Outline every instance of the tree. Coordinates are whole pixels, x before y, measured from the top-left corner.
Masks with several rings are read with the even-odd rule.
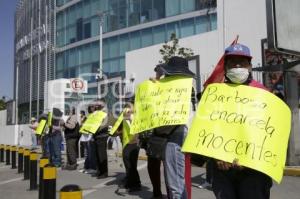
[[[162,60],[158,62],[161,63],[167,63],[170,58],[174,56],[180,56],[178,57],[188,58],[194,55],[192,49],[188,48],[180,47],[178,43],[179,42],[177,37],[175,33],[172,33],[169,42],[167,41],[164,43],[162,47],[159,51],[162,56]]]
[[[5,110],[6,108],[6,104],[4,100],[2,99],[0,99],[0,110]]]

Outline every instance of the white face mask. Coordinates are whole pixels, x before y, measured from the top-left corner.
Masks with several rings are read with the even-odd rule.
[[[231,81],[232,82],[237,84],[241,84],[247,81],[249,74],[249,72],[247,68],[230,68],[232,69],[228,69],[226,73],[226,77],[230,79]]]

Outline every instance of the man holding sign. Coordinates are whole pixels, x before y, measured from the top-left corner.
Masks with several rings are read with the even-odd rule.
[[[212,184],[214,193],[217,199],[266,199],[270,198],[270,189],[272,185],[271,176],[275,181],[280,182],[285,162],[286,152],[290,126],[290,110],[281,100],[266,90],[264,86],[252,79],[251,70],[251,57],[249,48],[240,44],[233,44],[225,50],[223,58],[224,84],[212,84],[208,85],[208,83],[216,83],[216,81],[206,82],[207,86],[202,96],[197,112],[197,117],[194,118],[192,125],[183,147],[183,151],[197,153],[213,158],[213,175]]]
[[[134,117],[130,131],[132,134],[143,132],[150,129],[154,129],[155,140],[156,141],[149,145],[157,145],[152,147],[152,152],[155,153],[155,157],[163,158],[166,182],[168,193],[168,197],[174,199],[180,198],[184,199],[187,198],[187,192],[185,184],[185,156],[181,151],[181,147],[184,141],[187,131],[187,124],[190,116],[192,84],[194,73],[189,70],[187,59],[175,56],[170,58],[167,64],[160,65],[157,69],[161,75],[159,81],[146,81],[138,86],[138,87],[135,99],[134,111]],[[150,153],[149,148],[147,153]]]

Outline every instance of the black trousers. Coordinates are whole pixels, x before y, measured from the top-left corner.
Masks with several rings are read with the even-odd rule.
[[[77,149],[78,139],[76,138],[68,138],[70,139],[66,139],[66,144],[67,160],[67,164],[70,165],[76,165],[77,163]]]
[[[96,155],[96,163],[98,172],[98,176],[99,175],[107,174],[108,172],[108,163],[107,146],[107,138],[109,137],[100,137],[95,139]]]
[[[153,187],[153,195],[154,197],[158,197],[162,195],[161,188],[161,176],[160,169],[162,160],[157,158],[155,158],[148,156],[147,161],[147,166],[148,172],[151,182],[151,183]]]
[[[138,156],[140,148],[139,148],[138,144],[127,144],[123,150],[123,160],[126,171],[126,177],[127,181],[125,186],[128,188],[136,187],[141,185],[139,173],[138,174],[137,168]]]
[[[217,199],[270,199],[270,191],[272,184],[271,178],[264,174],[260,172],[247,168],[240,170],[235,169],[231,169],[227,171],[220,170],[214,165],[213,169],[213,173],[212,185],[213,191]]]

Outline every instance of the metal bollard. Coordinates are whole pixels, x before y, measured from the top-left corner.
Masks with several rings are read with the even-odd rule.
[[[19,147],[18,150],[18,173],[22,173],[23,171],[23,157],[24,149],[21,147]]]
[[[16,146],[12,146],[11,149],[11,169],[16,169],[17,168],[16,165],[16,153],[17,149]]]
[[[72,184],[70,185],[65,185],[62,189],[61,187],[60,194],[60,199],[82,199],[82,189],[77,185]]]
[[[37,166],[38,154],[35,152],[31,152],[30,155],[30,189],[28,190],[37,190]]]
[[[10,146],[8,145],[7,144],[5,149],[6,151],[6,165],[10,165]]]
[[[3,144],[1,144],[0,147],[0,162],[4,162],[4,148],[5,148]]]
[[[51,164],[47,164],[44,168],[43,182],[44,184],[43,191],[43,199],[56,199],[56,168],[55,166]]]
[[[30,151],[27,149],[25,149],[24,152],[24,180],[28,180],[30,177],[30,169],[29,171],[30,167],[29,169],[30,163]]]
[[[44,180],[43,182],[44,169],[45,165],[49,164],[49,159],[46,157],[42,157],[40,158],[39,167],[40,167],[39,172],[40,173],[39,176],[39,189],[38,198],[40,199],[44,199],[43,192],[44,194],[44,182],[43,184]]]

